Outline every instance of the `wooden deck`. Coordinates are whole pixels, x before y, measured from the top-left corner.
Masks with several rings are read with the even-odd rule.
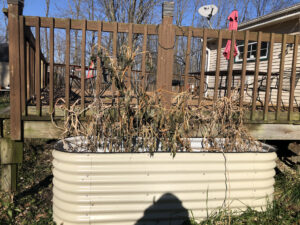
[[[269,112],[267,121],[263,119],[263,111],[258,111],[257,110],[252,120],[250,110],[245,116],[245,123],[253,137],[259,140],[300,140],[300,113],[296,112],[292,113],[291,120],[288,120],[288,112],[281,112],[279,120],[276,119],[276,112]],[[61,136],[61,131],[54,126],[51,120],[51,114],[49,113],[50,107],[48,106],[42,106],[42,112],[43,112],[42,116],[37,116],[36,106],[30,106],[28,109],[28,114],[22,116],[23,130],[24,139],[28,138],[32,139],[36,138],[47,139],[59,139]],[[0,113],[0,118],[2,130],[3,137],[9,137],[9,128],[3,124],[7,123],[10,119],[10,108],[8,107],[1,110]],[[56,123],[63,123],[64,117],[64,113],[61,109],[57,109],[55,113],[54,119]],[[87,111],[86,115],[89,115],[91,112]],[[196,133],[192,136],[198,137]],[[84,122],[85,118],[82,119]],[[80,106],[77,107],[80,109]]]
[[[55,121],[61,123],[65,114],[55,106],[56,92],[63,90],[63,97],[68,108],[72,103],[72,66],[71,35],[74,30],[80,31],[82,35],[80,50],[82,56],[80,61],[80,75],[77,80],[77,99],[81,99],[79,108],[83,109],[88,101],[86,71],[89,65],[85,60],[93,55],[87,55],[87,32],[93,32],[97,41],[94,47],[99,52],[104,47],[111,50],[111,56],[117,59],[119,44],[118,37],[120,33],[127,35],[128,48],[134,48],[134,37],[141,36],[140,47],[143,52],[139,62],[140,66],[139,70],[141,85],[144,91],[150,74],[154,74],[151,81],[154,85],[152,91],[159,90],[169,93],[173,91],[172,82],[176,73],[180,77],[180,87],[177,91],[191,91],[189,77],[192,71],[199,71],[197,82],[195,105],[207,100],[205,93],[206,63],[206,52],[207,40],[215,39],[218,44],[217,56],[215,62],[216,68],[212,75],[215,77],[211,101],[217,101],[220,89],[220,77],[226,72],[226,81],[221,88],[224,96],[230,96],[234,88],[234,78],[236,74],[233,68],[234,62],[234,44],[236,40],[243,41],[246,49],[250,41],[257,42],[258,48],[253,75],[253,85],[247,112],[245,118],[245,123],[254,137],[261,140],[300,140],[300,108],[296,105],[295,90],[300,88],[296,82],[298,57],[299,35],[294,35],[241,31],[216,30],[192,27],[179,27],[172,24],[174,18],[169,14],[164,15],[161,25],[112,23],[101,21],[73,20],[69,19],[22,16],[24,0],[10,0],[8,4],[8,28],[10,33],[9,38],[10,98],[10,107],[0,111],[1,141],[2,188],[7,191],[16,190],[17,164],[22,162],[23,141],[27,138],[60,138],[62,132],[52,124],[50,113],[55,109]],[[273,48],[275,43],[280,43],[282,47],[281,52],[286,52],[286,44],[293,46],[292,64],[289,72],[290,76],[287,103],[282,104],[282,97],[285,68],[285,54],[281,54],[276,91],[276,104],[270,106],[271,77],[272,73]],[[271,56],[268,60],[268,68],[266,74],[264,96],[263,101],[259,100],[260,50],[261,42],[268,42],[270,47],[269,51]],[[96,76],[94,95],[100,97],[105,79],[105,69],[101,64],[103,59],[98,55],[94,55]],[[174,72],[174,56],[176,41],[179,36],[186,40],[182,60],[186,66],[179,68],[180,74]],[[220,66],[221,51],[223,40],[231,40],[230,58],[227,71],[221,71]],[[56,32],[62,32],[65,36],[64,62],[56,62],[55,53]],[[247,50],[243,55],[243,60],[238,89],[245,90],[247,70]],[[49,58],[44,56],[41,41],[44,27],[49,31]],[[149,68],[146,55],[149,48],[158,49],[152,55],[155,60],[153,71]],[[133,89],[132,81],[135,68],[129,68],[127,75],[127,88]],[[195,64],[191,51],[196,47],[191,44],[198,41],[200,43]],[[243,106],[246,100],[245,91],[239,91],[239,104]],[[110,88],[112,95],[116,96],[116,87],[113,81]],[[168,105],[171,101],[171,95],[167,93],[163,99]],[[152,44],[148,41],[152,36],[156,36],[156,45]],[[47,88],[47,104],[45,104],[43,92]],[[101,46],[105,37],[109,46]],[[63,89],[57,83],[63,83]],[[35,34],[31,33],[33,27]],[[63,68],[57,72],[58,67]]]

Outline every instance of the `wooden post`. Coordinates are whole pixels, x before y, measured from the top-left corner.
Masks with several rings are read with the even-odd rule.
[[[142,63],[142,86],[141,84],[142,89],[146,91],[147,86],[146,83],[148,79],[147,80],[146,73],[146,57],[147,45],[147,41],[148,29],[147,25],[144,25],[143,42],[143,47],[142,52],[143,50]]]
[[[214,96],[213,98],[214,102],[217,100],[218,94],[218,90],[220,85],[219,84],[220,68],[220,59],[222,52],[221,54],[222,44],[222,39],[223,41],[222,37],[223,35],[222,30],[219,30],[218,39],[217,55],[216,62],[216,68],[215,79]]]
[[[233,84],[232,85],[233,75],[233,71],[234,57],[234,53],[236,38],[236,31],[232,30],[234,31],[231,31],[231,42],[230,53],[230,57],[228,66],[228,70],[227,85],[227,97],[230,97],[231,95],[231,88]]]
[[[21,81],[20,70],[20,51],[19,28],[19,17],[22,13],[23,5],[23,1],[19,0],[8,0],[8,8],[9,12],[8,17],[8,25],[9,37],[9,59],[10,81],[10,116],[11,120],[10,122],[11,140],[22,140],[21,133],[21,84],[20,79]]]
[[[290,86],[289,107],[288,114],[288,120],[290,121],[292,120],[293,110],[293,103],[295,98],[294,93],[295,95],[296,79],[297,65],[298,53],[298,49],[299,37],[300,36],[296,35],[294,37],[294,49],[293,53],[292,70]]]
[[[258,93],[258,81],[259,73],[260,61],[261,45],[262,33],[263,32],[259,31],[257,39],[257,49],[256,58],[255,67],[254,82],[253,86],[252,101],[252,105],[250,119],[253,120],[255,119],[256,105]]]
[[[129,24],[128,37],[128,46],[131,52],[135,51],[133,49],[133,24],[131,23]],[[127,85],[127,88],[131,89],[131,81],[132,83],[131,78],[132,70],[131,65],[128,69],[128,70],[127,74],[128,78],[126,81]],[[133,83],[135,82],[134,80]]]
[[[85,70],[86,72],[85,67],[86,62],[85,59],[86,39],[86,35],[87,21],[85,20],[83,20],[81,26],[82,24],[82,32],[81,49],[81,110],[84,110],[85,106],[85,76],[86,78]]]
[[[271,82],[272,69],[273,61],[273,56],[274,42],[275,34],[273,33],[272,32],[270,36],[269,53],[268,65],[267,78],[266,85],[265,100],[263,117],[264,121],[267,121],[268,119],[268,114],[269,110],[268,110],[270,94]],[[244,49],[246,49],[245,47]]]
[[[118,38],[118,23],[114,22],[112,26],[113,26],[113,42],[112,51],[112,55],[114,59],[117,59],[117,46],[118,42],[117,44]],[[115,96],[116,89],[115,82],[115,78],[113,77],[111,81],[112,82],[112,86],[111,91],[112,89],[112,95],[114,99]]]
[[[275,115],[275,120],[279,120],[280,116],[281,105],[282,97],[283,78],[284,74],[285,60],[286,44],[287,40],[287,34],[283,34],[282,37],[281,57],[280,63],[279,80],[277,96],[277,105]]]
[[[41,60],[41,78],[40,87],[41,89],[44,88],[44,67],[45,69],[44,65],[45,65],[43,60]]]
[[[54,19],[52,18],[50,22],[50,65],[49,82],[49,103],[50,109],[49,113],[51,114],[52,112],[54,116],[55,112],[54,105]]]
[[[66,40],[65,57],[65,63],[66,67],[65,72],[65,102],[67,109],[70,109],[70,35],[71,23],[70,19],[67,19],[65,23],[66,27]],[[81,74],[81,76],[86,76],[83,74]]]
[[[39,116],[43,115],[42,114],[41,95],[41,57],[40,34],[40,18],[38,17],[36,17],[35,26],[35,75],[34,80],[35,86],[36,104],[36,114]]]
[[[191,45],[192,33],[192,29],[190,26],[188,29],[188,37],[187,44],[186,59],[185,68],[184,85],[184,91],[188,91],[189,86],[188,84],[189,80],[190,64]]]
[[[207,29],[203,29],[202,49],[201,58],[200,75],[200,86],[199,91],[198,106],[203,99],[204,93],[205,74],[206,56],[207,38]]]
[[[28,101],[30,97],[30,72],[31,74],[30,65],[30,46],[29,42],[26,42],[26,101]]]
[[[158,50],[157,71],[157,75],[156,86],[157,90],[163,91],[164,99],[167,103],[170,103],[170,97],[171,97],[170,93],[172,90],[173,68],[174,56],[175,30],[173,23],[174,2],[163,2],[163,8],[162,23],[159,27],[158,34]]]
[[[22,163],[23,155],[23,142],[19,141],[13,141],[7,138],[2,138],[0,141],[0,151],[1,149],[0,159],[2,167],[1,176],[1,188],[2,190],[7,192],[12,191],[16,191],[17,187],[17,164]]]
[[[31,63],[31,93],[30,97],[33,97],[35,94],[35,79],[36,75],[35,66],[35,51],[33,47],[31,47],[31,58],[30,63],[31,61],[30,65]]]
[[[247,66],[247,52],[249,51],[244,51],[243,56],[242,70],[241,79],[240,93],[240,97],[239,104],[241,108],[243,105],[244,95],[245,89],[245,82]],[[249,31],[247,31],[245,32],[244,43],[244,49],[248,49],[249,35]]]
[[[24,30],[24,17],[22,16],[21,15],[19,19],[20,33],[19,37],[20,39],[20,67],[21,85],[21,105],[22,113],[23,115],[27,115],[26,96],[26,85],[27,87],[26,80],[26,46]]]
[[[5,191],[16,191],[17,181],[17,163],[19,163],[23,160],[17,156],[22,156],[23,145],[22,140],[22,115],[21,92],[21,83],[24,85],[21,81],[21,68],[24,69],[24,64],[22,67],[21,63],[25,63],[23,59],[21,62],[20,55],[20,33],[22,33],[20,29],[20,24],[19,15],[22,15],[23,8],[24,4],[24,0],[8,0],[8,20],[9,42],[9,59],[10,81],[10,136],[11,140],[5,141],[2,138],[1,143],[1,150],[0,148],[1,156],[2,171],[1,176],[1,188]],[[22,54],[24,49],[22,45]],[[18,152],[18,154],[14,153]]]
[[[96,86],[96,98],[98,99],[100,96],[100,92],[102,88],[102,78],[103,74],[102,73],[101,63],[100,54],[99,56],[101,49],[101,45],[102,27],[102,22],[100,21],[98,21],[98,38],[97,43],[98,47],[97,58],[97,69]]]

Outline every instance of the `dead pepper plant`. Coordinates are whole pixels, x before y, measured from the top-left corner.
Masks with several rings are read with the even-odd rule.
[[[111,57],[107,51],[103,49],[98,53],[103,69],[116,90],[109,104],[105,96],[95,97],[92,103],[82,110],[78,107],[79,100],[74,103],[69,109],[65,107],[64,100],[60,99],[56,105],[65,111],[65,115],[64,126],[59,127],[63,132],[63,142],[67,142],[67,137],[74,136],[78,136],[82,137],[81,147],[87,151],[95,152],[100,150],[106,152],[132,152],[147,151],[151,153],[158,151],[168,151],[174,154],[179,151],[191,151],[190,138],[196,135],[203,137],[203,145],[205,149],[213,151],[223,151],[232,152],[237,151],[258,150],[257,145],[244,126],[243,122],[244,112],[242,108],[238,104],[235,95],[228,97],[221,98],[212,104],[208,111],[203,102],[198,106],[193,106],[189,104],[195,96],[188,92],[184,92],[177,94],[173,94],[172,103],[166,107],[163,92],[154,92],[150,94],[145,91],[137,82],[133,82],[129,85],[126,81],[128,80],[128,73],[135,59],[138,54],[147,54],[144,52],[140,53],[134,52],[128,47],[122,46],[117,58]],[[77,148],[69,148],[70,151],[78,151]],[[85,119],[81,120],[84,112],[86,114]]]

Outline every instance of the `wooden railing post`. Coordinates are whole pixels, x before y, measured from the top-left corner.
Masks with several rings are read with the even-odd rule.
[[[21,96],[21,90],[20,55],[20,50],[19,27],[19,17],[22,13],[23,7],[23,0],[8,0],[8,20],[9,42],[9,59],[10,81],[10,130],[11,140],[21,140]]]
[[[20,27],[19,15],[22,15],[24,0],[8,0],[8,20],[9,42],[9,59],[10,81],[10,140],[6,141],[2,138],[0,147],[1,151],[1,164],[3,164],[1,174],[1,184],[3,191],[16,191],[17,185],[17,163],[22,162],[22,152],[23,148],[22,137],[22,121],[21,84],[23,84],[21,74],[21,69],[25,68],[20,64],[25,62],[23,59],[21,62],[20,50],[24,51],[24,46],[21,46],[20,37],[21,36],[25,37],[21,31],[25,27]],[[21,44],[25,44],[23,40]]]
[[[173,68],[174,58],[174,53],[175,33],[175,29],[173,25],[173,20],[174,2],[163,2],[162,18],[162,22],[159,27],[158,34],[158,48],[157,71],[157,81],[156,86],[157,90],[161,90],[165,96],[165,100],[169,103],[168,99],[171,97],[170,93],[172,90]]]

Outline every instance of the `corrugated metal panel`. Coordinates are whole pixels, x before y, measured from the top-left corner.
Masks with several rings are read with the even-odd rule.
[[[226,165],[223,153],[177,153],[174,159],[169,153],[155,153],[152,157],[147,153],[115,153],[111,154],[75,153],[67,153],[54,150],[53,172],[54,176],[53,199],[54,220],[59,224],[118,224],[122,225],[161,224],[182,224],[182,221],[192,215],[197,219],[202,219],[223,205],[225,196],[232,210],[243,210],[248,206],[260,210],[266,206],[268,200],[272,201],[276,153],[225,153]]]

